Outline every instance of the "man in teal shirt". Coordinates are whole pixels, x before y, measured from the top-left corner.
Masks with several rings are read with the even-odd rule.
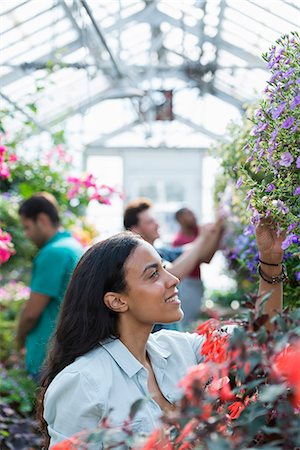
[[[40,249],[34,260],[33,264],[30,296],[21,314],[17,332],[17,345],[21,351],[25,350],[25,360],[27,370],[34,378],[38,379],[41,367],[46,355],[48,342],[55,328],[60,306],[71,275],[82,253],[82,247],[68,232],[60,230],[60,222],[55,200],[48,194],[38,194],[25,201],[20,207],[19,212],[26,236],[34,242]]]

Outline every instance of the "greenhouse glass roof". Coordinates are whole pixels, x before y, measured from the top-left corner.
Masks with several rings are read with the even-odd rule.
[[[84,143],[97,141],[99,146],[126,145],[159,145],[164,142],[171,146],[207,146],[210,141],[224,132],[226,116],[233,117],[243,110],[245,102],[251,101],[264,86],[267,76],[264,63],[260,55],[282,34],[298,30],[300,22],[299,0],[1,0],[0,5],[1,37],[1,101],[18,109],[20,113],[32,117],[40,130],[48,130],[62,124],[74,134],[84,132]],[[168,100],[173,108],[158,113],[159,106]],[[211,120],[215,110],[222,111],[223,119]],[[184,144],[178,141],[176,133],[184,137]]]

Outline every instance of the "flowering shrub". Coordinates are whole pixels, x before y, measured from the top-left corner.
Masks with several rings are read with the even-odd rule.
[[[262,215],[272,217],[275,226],[286,231],[287,236],[282,246],[286,251],[285,260],[288,270],[289,279],[284,291],[284,303],[295,306],[300,304],[299,214],[300,208],[299,186],[300,182],[299,160],[300,156],[299,149],[300,134],[298,126],[300,118],[299,100],[300,78],[299,56],[300,46],[299,37],[296,33],[290,36],[285,36],[263,57],[267,61],[271,76],[263,98],[255,112],[253,107],[248,110],[246,117],[241,124],[231,124],[228,129],[229,139],[216,145],[213,153],[219,157],[222,171],[216,183],[215,192],[216,201],[220,203],[229,216],[229,226],[224,241],[225,255],[228,260],[228,267],[235,273],[235,277],[239,285],[246,274],[251,281],[257,267],[257,251],[253,233],[249,227],[245,227],[251,215],[254,222],[260,219]]]
[[[28,279],[33,257],[36,253],[36,249],[28,239],[24,239],[24,233],[19,219],[18,210],[20,203],[34,194],[40,192],[47,192],[54,195],[60,208],[63,227],[73,233],[76,238],[85,246],[90,245],[97,233],[95,228],[92,224],[88,224],[84,216],[85,210],[91,200],[104,204],[110,204],[110,199],[115,193],[114,189],[105,185],[98,185],[95,178],[89,174],[78,177],[72,177],[68,175],[72,169],[68,155],[63,149],[61,144],[53,148],[53,158],[43,161],[29,161],[20,156],[11,168],[9,177],[0,180],[0,206],[1,210],[0,227],[11,235],[14,243],[14,253],[11,242],[8,246],[7,238],[4,245],[4,236],[0,236],[0,264],[4,264],[3,273],[8,280],[14,277]],[[14,257],[8,260],[13,253]]]
[[[9,153],[9,152],[6,146],[2,145],[0,145],[0,179],[4,179],[2,180],[9,179],[11,176],[10,167],[14,165],[18,158],[17,157],[14,153]]]
[[[251,131],[251,135],[245,149],[249,156],[247,160],[253,172],[263,174],[263,180],[259,182],[251,176],[251,172],[245,170],[245,176],[239,181],[245,183],[248,189],[248,208],[252,210],[254,220],[259,220],[261,216],[271,216],[278,228],[287,230],[287,237],[283,244],[284,250],[295,244],[299,247],[300,235],[300,222],[299,218],[300,204],[300,103],[300,67],[299,63],[300,47],[300,39],[298,33],[292,33],[290,36],[286,35],[279,39],[263,57],[267,63],[271,76],[265,89],[263,98],[260,102],[259,106],[252,119],[254,125]]]
[[[4,363],[6,367],[10,367],[15,361],[16,356],[15,339],[14,337],[17,323],[16,322],[24,302],[28,298],[29,292],[29,288],[22,282],[11,281],[7,283],[2,283],[2,280],[0,276],[1,287],[0,288],[0,340],[1,344],[0,349],[0,363]]]
[[[12,242],[12,238],[10,234],[9,233],[4,231],[0,228],[0,266],[6,262],[8,261],[11,256],[11,255],[15,253],[14,247]]]
[[[263,313],[262,306],[268,296],[261,298],[249,295],[246,305],[248,309],[247,315],[242,321],[222,323],[215,319],[211,319],[198,327],[197,332],[207,337],[202,349],[204,361],[196,366],[192,367],[179,384],[185,393],[173,411],[165,414],[162,418],[162,427],[154,432],[147,438],[131,436],[129,424],[125,424],[121,436],[118,430],[110,428],[103,421],[97,435],[93,433],[89,435],[89,442],[83,435],[75,437],[80,440],[72,444],[68,440],[53,447],[54,450],[89,448],[92,442],[102,442],[104,450],[113,448],[117,442],[126,448],[168,450],[242,450],[258,448],[274,450],[284,449],[288,450],[298,448],[300,444],[300,375],[299,371],[300,349],[300,310],[292,312],[285,311],[273,319],[274,328],[271,333],[264,327],[268,317]]]

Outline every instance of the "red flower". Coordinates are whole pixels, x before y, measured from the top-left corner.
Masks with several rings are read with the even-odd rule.
[[[186,397],[193,401],[194,397],[193,393],[195,388],[204,389],[207,383],[211,377],[212,369],[210,365],[201,363],[199,365],[193,366],[189,369],[187,374],[179,383],[179,387],[183,387]]]
[[[181,445],[180,446],[178,449],[179,450],[188,450],[192,449],[191,444],[191,443],[186,442]]]
[[[82,442],[78,439],[74,437],[69,439],[68,439],[61,442],[51,447],[51,450],[76,450],[80,448],[82,448]]]
[[[214,319],[209,319],[196,328],[196,332],[201,335],[206,335],[206,336],[210,334],[214,331],[220,327],[220,323],[218,320]]]
[[[198,423],[197,419],[194,418],[190,420],[185,426],[176,440],[176,444],[180,443],[187,437],[188,437],[197,424]]]
[[[276,376],[284,378],[287,382],[294,390],[294,402],[293,402],[296,407],[300,407],[300,369],[299,371],[300,363],[300,338],[296,343],[290,344],[283,350],[275,356],[274,363],[274,371]]]
[[[237,401],[228,406],[229,418],[232,419],[236,419],[240,416],[241,412],[245,409],[245,406],[243,402],[241,401]]]
[[[163,432],[164,431],[157,429],[159,430],[154,430],[150,436],[149,437],[146,443],[140,450],[173,450],[173,447],[171,443],[165,436]]]

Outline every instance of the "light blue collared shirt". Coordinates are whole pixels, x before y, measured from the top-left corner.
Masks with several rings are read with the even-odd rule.
[[[60,372],[51,383],[46,392],[44,404],[44,417],[48,425],[48,431],[51,438],[50,448],[57,443],[83,430],[94,430],[102,418],[108,416],[110,423],[114,426],[120,426],[128,418],[131,405],[138,399],[144,398],[145,400],[135,417],[132,426],[134,433],[151,433],[159,424],[162,412],[160,407],[151,397],[148,387],[148,370],[136,359],[119,339],[107,341],[99,347],[80,357]],[[179,381],[184,377],[190,367],[202,361],[201,350],[204,339],[202,335],[166,330],[162,330],[149,336],[147,350],[159,388],[166,399],[172,403],[178,401],[182,395],[182,391],[178,386]]]

